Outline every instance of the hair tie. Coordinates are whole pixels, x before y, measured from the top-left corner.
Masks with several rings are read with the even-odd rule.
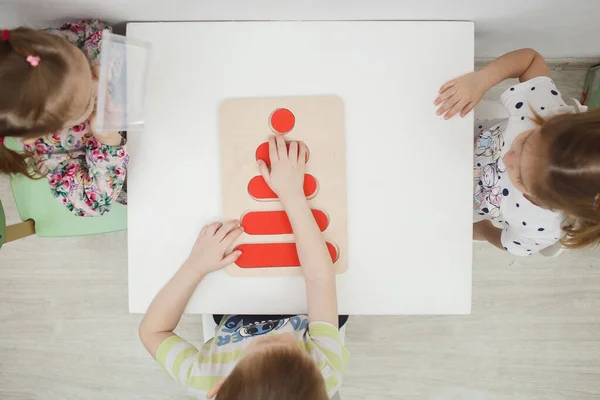
[[[8,40],[10,33],[10,31],[6,29],[5,28],[2,32],[2,41],[4,41]]]
[[[39,65],[40,61],[40,57],[38,56],[37,56],[30,55],[26,57],[26,61],[33,67],[37,67]]]
[[[600,193],[598,193],[595,197],[593,204],[593,209],[596,211],[600,211]]]
[[[5,138],[6,137],[0,137],[0,144],[4,144]]]

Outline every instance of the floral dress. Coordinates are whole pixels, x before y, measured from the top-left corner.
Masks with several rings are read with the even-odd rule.
[[[125,139],[118,147],[101,144],[92,134],[88,120],[80,125],[49,134],[32,144],[23,145],[24,150],[32,154],[34,167],[47,177],[52,195],[76,216],[100,216],[110,211],[114,202],[126,204],[126,192],[125,179],[129,156],[125,147]],[[101,47],[102,31],[109,28],[103,23],[96,20],[81,20],[73,23],[66,23],[58,29],[46,29],[47,32],[63,37],[77,46],[85,53],[92,67],[98,65]]]

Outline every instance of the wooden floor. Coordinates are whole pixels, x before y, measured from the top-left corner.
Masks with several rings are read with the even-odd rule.
[[[346,342],[352,356],[341,392],[342,400],[422,399],[427,400],[595,400],[600,398],[600,252],[568,252],[553,260],[538,256],[522,259],[497,251],[486,244],[476,243],[474,253],[473,315],[462,317],[352,317],[349,322]],[[106,399],[145,400],[186,399],[183,391],[167,378],[146,353],[137,339],[137,327],[141,317],[127,313],[127,253],[125,232],[92,237],[57,239],[28,238],[5,246],[0,252],[0,399],[5,400],[88,400]],[[584,72],[568,70],[556,73],[554,78],[566,97],[579,94]],[[184,316],[180,331],[184,337],[201,339],[201,316]],[[9,215],[9,222],[18,222],[7,179],[0,179],[0,194]]]

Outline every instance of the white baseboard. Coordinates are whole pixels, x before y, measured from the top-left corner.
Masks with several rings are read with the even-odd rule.
[[[554,70],[575,69],[588,69],[593,66],[600,64],[600,58],[574,58],[568,57],[566,58],[547,58],[546,61],[550,69]],[[479,69],[490,63],[495,58],[481,58],[475,57],[475,70]]]

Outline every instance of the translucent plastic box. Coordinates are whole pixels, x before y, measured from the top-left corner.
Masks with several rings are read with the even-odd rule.
[[[114,34],[106,30],[103,33],[100,61],[100,74],[98,80],[98,93],[95,131],[100,132],[123,131],[133,131],[143,129],[145,120],[145,106],[146,84],[151,44],[147,42]]]

